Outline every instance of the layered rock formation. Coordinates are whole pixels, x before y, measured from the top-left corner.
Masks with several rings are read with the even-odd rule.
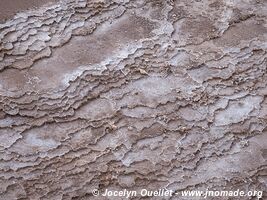
[[[6,200],[21,199],[67,199],[109,199],[103,196],[92,197],[92,189],[130,190],[167,188],[178,192],[184,190],[258,190],[266,191],[267,185],[267,97],[267,64],[267,2],[263,0],[227,0],[223,1],[215,0],[190,1],[184,0],[65,0],[22,12],[0,24],[0,168],[1,172],[0,199]],[[167,199],[193,199],[179,196],[173,196]],[[255,199],[255,197],[241,197],[239,199]],[[163,199],[155,197],[148,197],[142,199]]]

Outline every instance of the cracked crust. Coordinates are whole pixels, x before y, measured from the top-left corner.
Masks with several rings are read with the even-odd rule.
[[[56,199],[73,200],[93,199],[91,189],[123,189],[136,190],[143,188],[154,190],[165,188],[180,191],[187,189],[242,190],[267,190],[267,137],[266,133],[267,121],[267,76],[266,72],[267,60],[267,2],[262,0],[256,1],[249,0],[227,1],[211,0],[207,1],[117,0],[63,0],[34,10],[22,12],[0,24],[0,169],[1,173],[0,199]],[[181,197],[173,197],[169,199],[184,199]]]

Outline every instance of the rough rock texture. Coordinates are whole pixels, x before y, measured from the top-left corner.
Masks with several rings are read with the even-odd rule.
[[[267,190],[267,57],[267,1],[263,0],[175,0],[65,0],[33,10],[19,13],[14,17],[0,24],[0,195],[0,200],[27,199],[69,200],[108,199],[103,197],[94,198],[90,192],[94,189],[123,189],[136,190],[143,188],[154,190],[166,188],[178,191],[187,189],[248,190]],[[169,199],[184,199],[176,196]]]

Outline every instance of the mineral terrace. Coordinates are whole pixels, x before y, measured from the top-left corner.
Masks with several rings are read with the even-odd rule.
[[[154,190],[165,188],[178,192],[185,190],[260,190],[265,192],[261,199],[267,199],[267,4],[266,0],[87,0],[35,1],[36,6],[24,0],[0,0],[1,15],[0,30],[0,200],[7,200],[104,200],[117,198],[92,195],[92,190],[97,189],[101,192],[107,190],[139,190],[143,188]],[[137,196],[130,199],[159,199],[190,200],[198,198],[176,196],[168,197],[143,197]],[[220,197],[226,200],[238,199],[243,200],[258,199],[254,197]],[[219,199],[210,197],[206,199]]]

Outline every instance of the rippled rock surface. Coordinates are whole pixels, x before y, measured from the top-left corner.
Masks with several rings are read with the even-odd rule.
[[[129,190],[168,188],[177,191],[198,189],[223,190],[267,190],[267,57],[267,2],[263,0],[205,0],[199,1],[175,0],[63,0],[18,13],[0,24],[0,200],[26,199],[69,200],[109,199],[105,197],[94,198],[91,193],[92,189]],[[168,199],[187,199],[182,197],[172,197]]]

